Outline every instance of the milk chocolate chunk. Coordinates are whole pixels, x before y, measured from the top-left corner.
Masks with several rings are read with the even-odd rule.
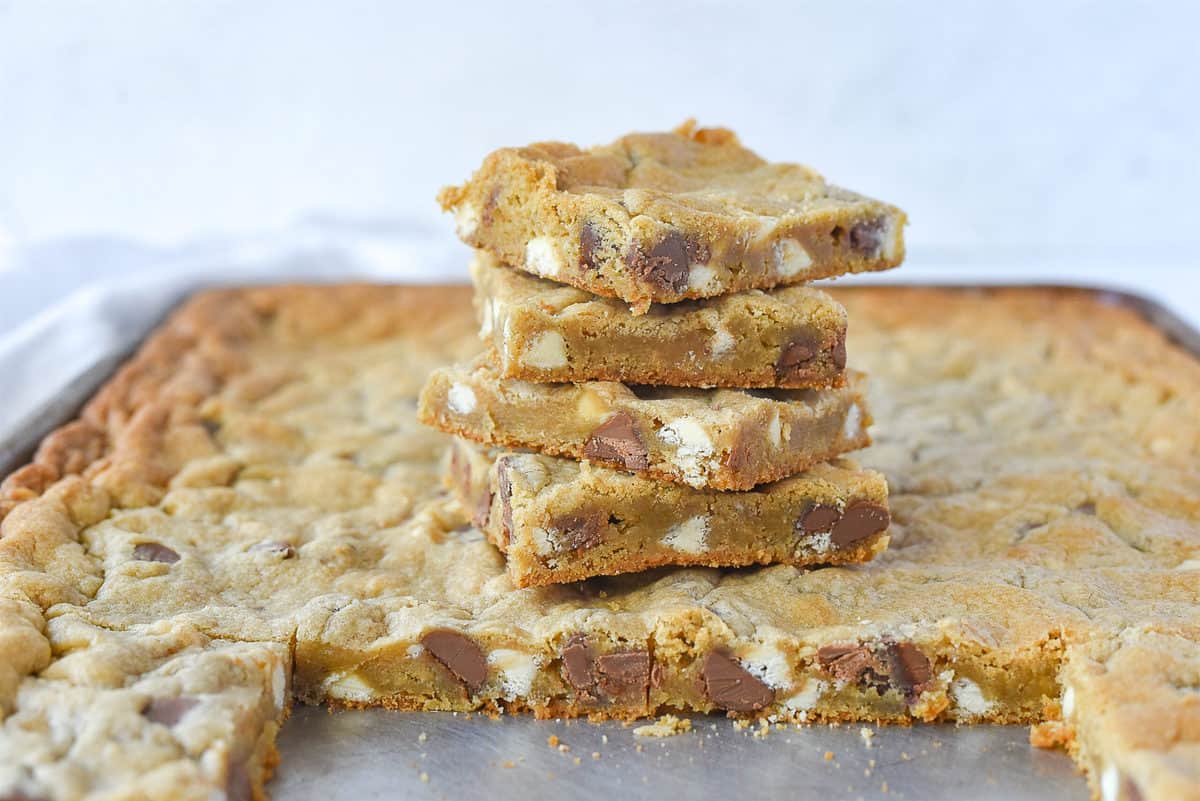
[[[705,695],[714,705],[727,710],[745,712],[762,709],[774,700],[774,690],[744,668],[734,659],[724,654],[714,651],[707,654],[701,666],[701,675]]]
[[[817,348],[810,342],[802,340],[793,340],[784,346],[776,363],[776,373],[781,378],[805,365],[817,355]]]
[[[437,630],[426,633],[421,639],[421,644],[460,681],[472,691],[479,689],[485,681],[487,673],[485,656],[479,646],[467,636],[453,630]]]
[[[808,534],[829,532],[842,516],[836,507],[819,504],[813,504],[802,516],[799,521],[799,529]]]
[[[831,533],[831,541],[834,546],[840,548],[846,547],[886,529],[890,523],[890,516],[887,508],[871,502],[859,501],[849,505],[833,527]]]
[[[636,651],[616,651],[598,656],[593,662],[599,690],[605,695],[611,698],[629,698],[637,696],[645,697],[649,688],[651,669],[649,652],[641,650]]]
[[[597,682],[593,670],[593,662],[592,651],[584,635],[578,634],[569,639],[563,649],[561,656],[563,663],[564,675],[568,683],[578,691],[591,691]]]
[[[877,668],[878,664],[869,648],[860,644],[833,644],[821,646],[818,650],[818,662],[822,668],[832,675],[835,679],[849,683],[857,683],[868,672]]]
[[[580,255],[579,259],[580,267],[585,267],[594,270],[598,268],[597,251],[601,247],[602,241],[599,231],[591,222],[585,222],[581,228],[580,235]]]
[[[873,257],[877,255],[882,245],[885,223],[883,219],[878,218],[859,222],[851,228],[849,238],[851,248],[861,254]]]
[[[629,470],[642,470],[648,468],[648,451],[634,427],[632,416],[626,412],[619,412],[610,416],[607,420],[591,433],[584,447],[584,453],[587,458],[622,464]]]
[[[837,340],[832,350],[832,357],[835,368],[842,369],[846,368],[847,356],[845,338],[843,337]]]
[[[687,289],[689,270],[689,260],[687,243],[683,235],[676,231],[671,231],[647,252],[636,246],[627,255],[626,262],[633,273],[641,279],[662,289],[677,293]]]
[[[154,542],[146,542],[135,545],[133,552],[133,558],[142,561],[151,561],[172,564],[180,560],[179,554],[167,546]]]
[[[932,677],[932,668],[928,659],[916,646],[909,642],[895,642],[887,645],[885,652],[888,665],[888,678],[890,686],[904,694],[907,700],[911,703],[927,688]]]
[[[199,701],[195,698],[187,696],[163,697],[151,699],[141,713],[149,721],[168,727],[172,727],[179,723],[188,712],[198,705]]]
[[[497,479],[502,511],[502,533],[503,539],[506,544],[511,541],[513,526],[513,514],[511,501],[512,491],[511,480],[509,472],[512,468],[511,460],[502,457],[498,462],[497,471]]]
[[[582,550],[596,546],[601,543],[606,516],[598,511],[564,516],[557,518],[552,522],[552,526],[562,546],[570,550]]]

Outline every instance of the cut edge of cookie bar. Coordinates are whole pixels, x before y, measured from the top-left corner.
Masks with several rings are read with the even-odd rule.
[[[586,716],[595,719],[632,719],[666,712],[703,713],[799,722],[869,721],[898,724],[939,721],[1025,723],[1041,720],[1047,703],[1058,696],[1056,677],[1063,642],[1052,633],[995,636],[952,620],[919,624],[834,625],[787,633],[768,625],[738,633],[736,591],[725,593],[709,569],[655,571],[632,579],[645,588],[635,609],[613,599],[597,605],[586,584],[557,586],[542,606],[469,621],[446,616],[430,625],[421,621],[437,610],[344,607],[312,625],[346,631],[358,620],[386,620],[386,629],[348,649],[328,649],[318,638],[298,660],[307,672],[296,679],[301,698],[343,706],[490,712],[527,711],[539,717]],[[900,589],[901,593],[943,594],[978,591],[978,576],[964,573],[937,584]],[[794,568],[768,567],[783,591]]]
[[[796,285],[768,291],[751,290],[706,300],[653,306],[644,317],[631,314],[625,304],[501,265],[486,251],[475,251],[470,267],[475,287],[475,309],[481,325],[480,333],[502,377],[540,382],[616,381],[624,383],[672,386],[754,388],[826,388],[842,386],[845,381],[847,315],[844,308],[827,293],[810,286]]]
[[[865,395],[866,375],[848,370],[846,386],[820,390],[708,390],[662,387],[632,387],[612,381],[549,385],[502,378],[484,357],[470,364],[439,368],[431,372],[419,399],[418,417],[422,423],[457,436],[500,447],[532,449],[546,454],[584,460],[696,488],[742,491],[780,479],[869,444],[871,419]],[[732,399],[717,409],[714,398]],[[746,408],[735,410],[733,400]]]
[[[1192,800],[1200,798],[1200,719],[1200,626],[1181,628],[1147,624],[1126,628],[1115,636],[1069,645],[1060,678],[1062,689],[1059,721],[1052,720],[1036,725],[1031,734],[1032,743],[1041,747],[1063,747],[1084,767],[1093,795],[1105,801],[1139,801],[1144,798]]]
[[[443,188],[438,198],[444,210],[454,213],[458,235],[467,244],[490,251],[507,265],[628,303],[635,314],[644,314],[652,303],[666,303],[895,267],[903,261],[905,213],[900,209],[830,185],[810,168],[792,164],[769,164],[742,146],[733,132],[722,128],[697,128],[691,120],[670,133],[630,134],[609,145],[584,150],[569,144],[551,142],[493,151],[464,186]],[[791,185],[795,198],[787,198],[780,186]]]
[[[887,547],[887,485],[884,477],[845,459],[743,494],[695,490],[555,457],[499,451],[458,439],[452,444],[447,481],[473,522],[506,557],[509,577],[517,587],[543,586],[662,567],[741,567],[779,563],[804,567],[866,562]],[[662,515],[661,526],[640,517]],[[750,516],[739,532],[739,518]]]

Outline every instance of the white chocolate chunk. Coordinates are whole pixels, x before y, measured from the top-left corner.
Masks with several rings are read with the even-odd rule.
[[[348,671],[331,674],[322,682],[326,695],[335,699],[365,703],[369,703],[378,697],[378,692],[354,672]]]
[[[424,646],[419,643],[415,643],[406,648],[406,655],[411,659],[418,659],[424,652]]]
[[[964,677],[960,677],[951,684],[950,691],[959,711],[970,717],[979,717],[989,712],[994,707],[995,702],[985,698],[979,685],[971,679]]]
[[[706,264],[692,264],[689,266],[688,283],[688,289],[694,291],[701,291],[710,289],[716,278],[716,270]]]
[[[773,248],[776,270],[781,275],[787,277],[793,277],[812,266],[812,258],[805,248],[797,241],[793,239],[785,238],[776,242]]]
[[[464,203],[455,211],[455,224],[456,232],[459,237],[464,239],[468,238],[476,231],[481,220],[480,210],[475,205],[468,203]]]
[[[849,408],[844,419],[843,430],[843,438],[847,440],[855,440],[862,432],[862,413],[861,409],[857,403],[852,403]]]
[[[564,263],[553,241],[546,237],[536,237],[527,243],[525,258],[525,266],[531,271],[538,275],[553,278],[559,275],[563,268]]]
[[[510,649],[496,649],[489,652],[487,658],[488,663],[497,669],[499,676],[502,696],[507,700],[528,696],[538,667],[530,654]]]
[[[662,539],[663,543],[674,550],[686,553],[695,554],[701,553],[706,549],[709,521],[706,516],[695,516],[670,528]]]
[[[476,407],[476,397],[472,389],[464,384],[458,383],[454,383],[451,387],[447,395],[447,400],[450,410],[457,414],[470,414]]]
[[[774,689],[784,689],[792,684],[792,672],[785,656],[774,644],[763,643],[755,645],[738,653],[738,660],[747,671]]]
[[[810,678],[800,687],[800,689],[782,702],[783,707],[790,710],[803,712],[813,709],[828,687],[828,683],[822,679]]]
[[[727,329],[718,327],[714,332],[709,341],[709,349],[711,354],[715,357],[721,356],[733,349],[736,343],[735,339]]]
[[[681,472],[685,482],[692,486],[702,486],[707,475],[716,467],[713,455],[713,444],[707,433],[699,422],[689,417],[681,417],[663,427],[659,432],[660,438],[668,444],[676,446],[674,462]]]
[[[782,436],[782,425],[779,411],[776,409],[773,413],[767,429],[769,440],[774,447],[778,448],[782,446],[783,439]]]
[[[1075,707],[1075,692],[1073,687],[1067,687],[1064,691],[1061,701],[1061,710],[1063,721],[1067,720],[1074,715]]]
[[[533,367],[544,369],[558,368],[567,365],[566,345],[563,337],[557,331],[545,331],[537,336],[526,350],[524,358],[525,363]]]
[[[272,675],[272,685],[274,705],[277,711],[281,711],[285,708],[287,683],[282,662],[276,662]]]
[[[1100,779],[1100,788],[1102,801],[1121,801],[1120,797],[1121,785],[1121,777],[1119,769],[1114,764],[1108,764],[1102,771]]]

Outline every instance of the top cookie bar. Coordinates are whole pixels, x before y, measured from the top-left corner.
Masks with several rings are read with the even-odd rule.
[[[818,173],[798,164],[768,163],[741,145],[733,132],[722,128],[696,128],[691,120],[671,133],[630,134],[609,145],[583,150],[569,143],[542,143],[492,152],[465,186],[445,188],[438,197],[443,208],[455,214],[458,234],[467,244],[490,251],[505,263],[600,295],[620,298],[641,315],[651,304],[717,296],[735,291],[799,283],[843,274],[888,269],[902,262],[904,214],[900,209],[825,183]]]

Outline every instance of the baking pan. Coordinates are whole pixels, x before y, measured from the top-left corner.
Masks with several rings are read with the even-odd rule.
[[[665,739],[635,735],[637,725],[577,720],[536,721],[530,717],[398,712],[376,709],[332,712],[298,705],[278,738],[283,763],[269,790],[278,801],[396,798],[453,799],[601,801],[668,798],[915,799],[919,801],[1015,799],[1088,799],[1087,786],[1067,756],[1030,747],[1027,726],[918,725],[910,728],[855,725],[740,727],[724,717],[692,716],[692,730]],[[41,437],[71,419],[128,354],[113,352],[94,364],[51,403],[28,412],[20,429],[0,441],[0,476],[27,462]],[[1100,302],[1132,308],[1187,351],[1200,358],[1200,332],[1155,301],[1123,291],[1069,287],[1094,294]],[[987,291],[1017,286],[945,286],[936,288]]]

